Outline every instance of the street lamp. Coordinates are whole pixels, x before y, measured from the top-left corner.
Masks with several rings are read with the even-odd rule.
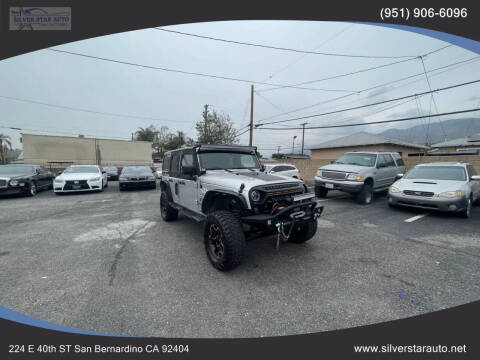
[[[298,136],[293,136],[292,152],[293,155],[294,153],[294,144],[295,140],[297,137]]]

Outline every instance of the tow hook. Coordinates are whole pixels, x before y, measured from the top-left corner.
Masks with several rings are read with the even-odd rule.
[[[280,243],[280,241],[287,242],[295,226],[295,216],[293,216],[293,222],[291,222],[290,228],[288,234],[285,234],[284,230],[285,224],[285,222],[280,222],[276,223],[277,232],[276,241],[276,250],[279,251]],[[286,222],[290,224],[290,221]]]

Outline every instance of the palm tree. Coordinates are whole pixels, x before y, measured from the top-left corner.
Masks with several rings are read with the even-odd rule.
[[[157,132],[157,131],[152,125],[146,128],[141,128],[141,127],[135,132],[136,138],[136,140],[153,142],[155,139]]]
[[[7,163],[4,155],[8,149],[12,150],[12,145],[10,139],[11,139],[10,136],[0,133],[0,160],[2,165]]]

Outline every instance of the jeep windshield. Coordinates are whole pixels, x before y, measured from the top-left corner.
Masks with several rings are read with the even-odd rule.
[[[202,152],[198,154],[201,168],[208,170],[217,170],[240,169],[260,169],[260,165],[257,158],[254,154],[238,152]]]
[[[343,155],[333,163],[340,164],[356,165],[363,166],[372,167],[375,165],[376,159],[376,155],[374,154],[356,153],[349,153]]]

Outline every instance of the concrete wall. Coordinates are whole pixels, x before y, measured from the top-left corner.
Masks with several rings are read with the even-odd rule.
[[[359,151],[377,151],[398,152],[404,155],[411,153],[418,153],[422,149],[394,145],[384,144],[378,145],[359,146],[349,147],[345,147],[322,149],[312,149],[311,158],[314,159],[336,159],[346,152]]]
[[[480,156],[476,155],[462,155],[460,156],[429,156],[403,157],[407,170],[420,163],[435,162],[451,162],[464,161],[473,165],[479,175],[480,173]],[[289,163],[295,165],[299,170],[303,180],[311,184],[314,180],[314,177],[319,167],[329,164],[333,159],[313,159],[309,160],[289,159],[283,159],[278,162],[285,163]]]
[[[24,153],[24,162],[32,164],[45,165],[50,161],[80,164],[95,164],[97,156],[96,151],[96,147],[98,146],[101,162],[102,165],[116,165],[120,166],[130,164],[141,164],[150,165],[152,161],[151,143],[140,141],[132,141],[85,138],[81,138],[62,136],[48,136],[42,135],[22,134],[22,141]]]

